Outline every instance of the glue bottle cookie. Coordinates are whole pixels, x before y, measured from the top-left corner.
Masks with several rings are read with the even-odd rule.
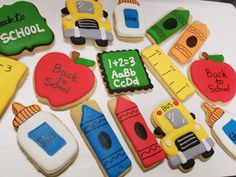
[[[54,176],[60,173],[75,159],[78,152],[78,145],[74,137],[71,133],[69,129],[57,118],[53,114],[42,112],[40,107],[37,105],[33,105],[26,107],[19,103],[16,102],[12,104],[12,109],[15,115],[16,115],[13,121],[13,125],[17,130],[17,139],[19,144],[23,151],[26,155],[33,163],[37,169],[46,175]]]
[[[226,148],[226,152],[230,154],[229,155],[235,159],[236,159],[236,116],[224,111],[222,108],[217,107],[213,107],[208,104],[209,103],[204,103],[203,106],[207,114],[207,116],[206,120],[209,126],[212,127],[212,133],[214,137],[225,150]]]

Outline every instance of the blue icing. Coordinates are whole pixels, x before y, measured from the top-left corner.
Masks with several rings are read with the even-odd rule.
[[[236,143],[236,121],[232,119],[225,125],[224,124],[223,130],[225,133],[235,145]]]
[[[124,13],[125,23],[128,28],[139,28],[139,18],[137,10],[133,9],[124,9]]]
[[[118,140],[115,134],[105,118],[104,114],[93,109],[83,104],[82,109],[82,117],[80,127],[81,128],[94,151],[101,164],[102,164],[108,175],[108,176],[113,177],[118,176],[131,166],[131,162]]]
[[[60,150],[66,143],[66,141],[59,135],[54,131],[52,127],[51,127],[45,122],[33,130],[28,133],[28,137],[36,143],[50,156],[52,156]]]

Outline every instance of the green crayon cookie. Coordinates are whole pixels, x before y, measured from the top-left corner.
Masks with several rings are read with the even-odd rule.
[[[182,9],[175,9],[161,19],[147,30],[147,36],[151,38],[151,40],[158,44],[159,44],[187,25],[189,21],[190,17],[190,13],[188,10]]]
[[[52,42],[54,38],[54,34],[48,26],[45,19],[41,16],[38,10],[32,3],[23,1],[19,1],[11,5],[5,5],[0,8],[0,54],[9,56],[14,55],[18,55],[25,50],[32,51],[36,47],[41,46],[48,45]]]

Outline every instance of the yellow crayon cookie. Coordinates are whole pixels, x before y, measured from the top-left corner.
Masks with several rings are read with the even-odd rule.
[[[171,49],[170,51],[170,55],[171,55],[181,63],[184,64],[188,62],[200,48],[208,37],[209,33],[207,26],[207,25],[200,22],[195,22],[188,26],[188,27],[182,35]]]
[[[186,77],[175,65],[170,59],[162,50],[158,45],[154,44],[142,51],[141,55],[143,56],[144,61],[147,66],[152,72],[164,85],[172,96],[182,101],[189,97],[190,96],[195,92],[195,88],[194,87]]]
[[[0,57],[0,117],[2,116],[3,112],[11,99],[15,93],[21,82],[26,74],[28,69],[27,69],[26,65],[23,64],[15,60],[5,57]]]

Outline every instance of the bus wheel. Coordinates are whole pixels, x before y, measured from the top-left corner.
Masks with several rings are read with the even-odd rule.
[[[71,37],[71,40],[73,44],[78,45],[82,45],[86,43],[84,42],[86,42],[84,37]]]
[[[187,163],[181,164],[181,166],[184,170],[188,170],[192,168],[195,164],[195,163],[194,159],[190,159],[186,162]]]
[[[211,157],[214,153],[214,149],[213,151],[212,147],[210,151],[205,151],[205,152],[201,154],[203,158],[206,158],[204,159]]]
[[[98,46],[102,47],[106,47],[108,44],[108,40],[104,40],[98,39],[95,41]]]

